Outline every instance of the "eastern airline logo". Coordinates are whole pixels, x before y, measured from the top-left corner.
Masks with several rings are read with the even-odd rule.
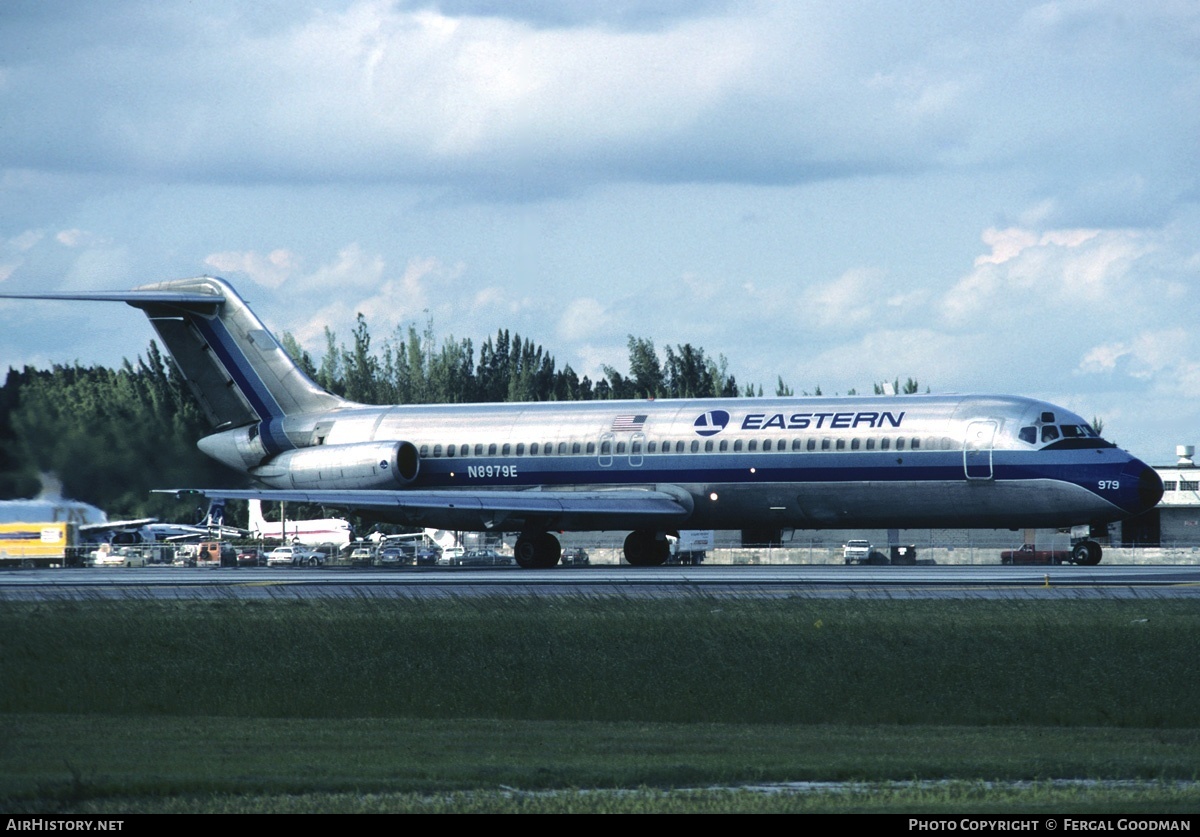
[[[730,414],[725,410],[711,410],[700,415],[694,422],[694,429],[699,436],[712,436],[722,431],[729,424]]]

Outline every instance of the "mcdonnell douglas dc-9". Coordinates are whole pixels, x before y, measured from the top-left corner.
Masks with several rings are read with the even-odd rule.
[[[668,534],[683,529],[739,529],[778,534],[793,529],[953,527],[976,528],[1073,527],[1075,563],[1095,564],[1102,548],[1085,533],[1098,526],[1148,510],[1162,498],[1162,481],[1146,464],[1098,436],[1086,420],[1060,407],[1028,398],[990,395],[652,400],[377,406],[353,403],[320,388],[304,374],[229,284],[217,278],[201,277],[150,284],[128,291],[22,295],[28,298],[122,301],[145,312],[215,429],[197,443],[203,453],[249,476],[260,489],[204,491],[212,496],[316,503],[415,527],[516,534],[515,557],[523,568],[555,567],[562,553],[556,531],[629,530],[623,554],[631,565],[660,565],[668,558]]]

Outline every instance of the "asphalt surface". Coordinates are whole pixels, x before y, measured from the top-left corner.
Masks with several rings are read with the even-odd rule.
[[[683,596],[788,597],[879,599],[917,598],[1054,600],[1092,598],[1121,599],[1200,597],[1200,566],[1101,565],[1094,567],[929,566],[889,567],[829,565],[758,566],[715,566],[642,568],[622,566],[561,567],[550,570],[523,570],[513,567],[485,568],[191,568],[175,567],[0,570],[0,602],[76,599],[259,600],[349,596],[358,597],[530,596],[611,595],[666,598]]]

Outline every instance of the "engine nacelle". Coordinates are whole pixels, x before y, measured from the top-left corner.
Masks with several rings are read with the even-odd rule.
[[[260,467],[250,469],[251,476],[273,488],[286,489],[343,489],[362,490],[395,489],[410,484],[419,472],[418,450],[410,442],[368,442],[339,445],[322,445],[283,452]]]

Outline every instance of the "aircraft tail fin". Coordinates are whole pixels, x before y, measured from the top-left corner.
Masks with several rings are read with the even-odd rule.
[[[248,499],[248,529],[257,537],[261,537],[265,526],[265,521],[262,511],[262,500],[255,498]]]
[[[144,311],[215,428],[236,427],[258,421],[270,423],[286,415],[329,410],[343,403],[342,399],[323,390],[308,378],[229,284],[215,277],[197,277],[145,285],[119,296],[123,301]]]

